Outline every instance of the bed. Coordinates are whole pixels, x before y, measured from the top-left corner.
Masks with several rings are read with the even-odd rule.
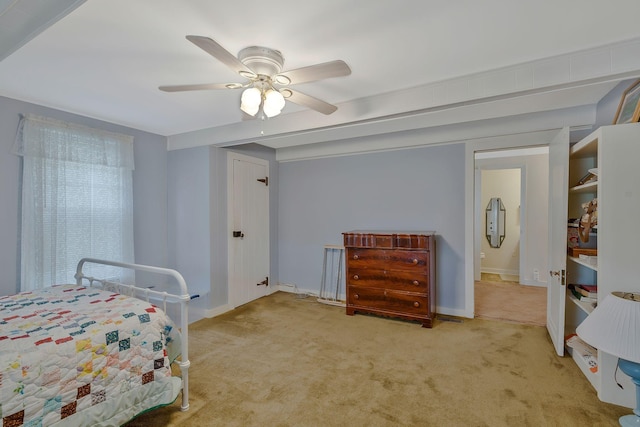
[[[176,270],[85,258],[78,263],[74,284],[49,287],[40,291],[0,297],[0,415],[3,427],[38,426],[119,426],[146,411],[173,403],[182,391],[181,410],[188,411],[188,304],[190,297],[183,277]],[[174,293],[148,286],[143,287],[87,276],[83,271],[89,263],[119,267],[130,272],[158,275],[177,284],[179,290]],[[177,304],[180,312],[176,323],[167,314],[167,304]],[[180,376],[172,375],[171,362],[179,366]]]

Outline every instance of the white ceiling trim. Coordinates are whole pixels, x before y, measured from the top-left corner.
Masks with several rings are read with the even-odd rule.
[[[46,29],[83,4],[87,0],[0,0],[0,62],[8,56]]]
[[[497,115],[493,118],[436,126],[426,127],[393,134],[378,134],[365,137],[359,137],[320,143],[292,146],[276,150],[276,160],[282,162],[303,160],[395,150],[464,142],[477,139],[527,134],[550,130],[560,129],[564,127],[579,128],[587,127],[596,121],[596,108],[592,105],[515,115],[506,117]]]

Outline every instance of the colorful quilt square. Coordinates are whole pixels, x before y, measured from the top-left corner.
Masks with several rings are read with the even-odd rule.
[[[91,386],[90,384],[86,384],[79,387],[78,386],[77,393],[77,399],[81,399],[81,398],[90,394],[91,392]]]
[[[164,358],[160,359],[155,359],[154,362],[154,369],[159,369],[164,367]]]
[[[78,402],[74,401],[64,406],[61,409],[61,419],[63,419],[72,415],[76,413],[77,403]]]
[[[43,410],[43,415],[46,415],[52,412],[58,412],[60,409],[62,405],[61,404],[61,396],[56,396],[54,397],[46,400]]]
[[[130,349],[130,338],[127,338],[120,341],[119,342],[119,351],[122,351]]]
[[[146,384],[150,382],[154,381],[154,371],[150,371],[148,372],[143,374],[142,377],[142,384]]]
[[[18,412],[5,417],[3,417],[3,427],[17,427],[23,425],[24,415],[24,410]]]
[[[150,322],[150,317],[148,313],[144,313],[146,314],[142,314],[138,315],[138,316],[140,323],[146,323]]]
[[[105,390],[101,390],[97,392],[91,394],[92,401],[92,405],[96,405],[96,404],[104,402],[106,399],[106,394]]]
[[[22,427],[42,427],[42,421],[43,417],[37,417],[30,420],[28,420],[24,423]]]
[[[108,331],[105,335],[106,339],[106,344],[108,345],[116,342],[119,341],[119,334],[117,330],[109,332]]]

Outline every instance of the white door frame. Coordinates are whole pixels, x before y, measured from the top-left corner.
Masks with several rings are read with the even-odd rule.
[[[235,242],[232,236],[234,229],[234,205],[233,201],[234,191],[234,174],[233,161],[238,160],[266,166],[267,178],[269,175],[269,161],[264,159],[250,156],[231,151],[227,151],[227,230],[228,242],[227,246],[228,262],[227,266],[228,278],[227,282],[228,302],[231,307],[237,307],[239,304],[233,290],[234,277],[233,276],[234,267],[236,262],[233,247]],[[271,293],[274,285],[270,283],[265,292],[267,294]],[[269,208],[268,206],[263,215],[269,216]],[[267,243],[267,250],[268,252],[271,244]],[[267,227],[270,227],[270,221],[267,221]],[[269,229],[267,229],[268,235],[269,241],[270,237]],[[272,277],[269,270],[269,278]]]
[[[468,141],[465,147],[465,259],[465,301],[464,311],[458,313],[447,313],[453,315],[457,315],[473,319],[475,312],[475,304],[474,279],[475,267],[479,262],[479,251],[475,250],[476,231],[475,216],[475,177],[476,173],[475,166],[475,152],[480,151],[527,147],[534,146],[547,145],[551,142],[561,129],[551,130],[483,138]]]

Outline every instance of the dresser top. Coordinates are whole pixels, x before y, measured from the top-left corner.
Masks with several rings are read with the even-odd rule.
[[[435,235],[435,231],[418,231],[396,230],[354,230],[352,231],[344,232],[341,234],[363,234],[386,235],[418,235],[431,236]]]

